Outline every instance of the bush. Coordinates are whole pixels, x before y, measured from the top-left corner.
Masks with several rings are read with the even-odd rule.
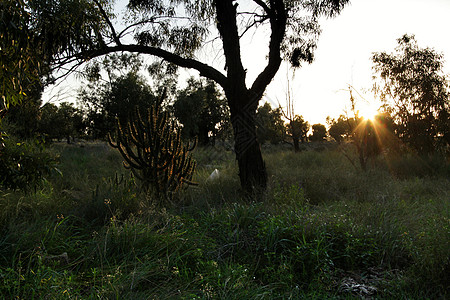
[[[19,190],[27,192],[40,186],[52,172],[57,171],[56,164],[56,158],[49,153],[38,140],[31,140],[27,142],[18,142],[13,138],[4,138],[0,152],[0,186],[6,189]]]

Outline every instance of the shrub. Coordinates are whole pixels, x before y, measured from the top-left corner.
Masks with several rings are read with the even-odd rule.
[[[17,142],[12,138],[8,137],[3,139],[2,147],[0,150],[0,186],[7,189],[20,190],[27,192],[38,187],[46,180],[46,176],[59,169],[56,168],[56,158],[49,153],[38,140],[31,140],[27,142]]]

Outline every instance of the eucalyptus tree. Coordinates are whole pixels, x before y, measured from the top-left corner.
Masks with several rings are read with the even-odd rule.
[[[226,101],[223,97],[213,81],[209,80],[197,80],[192,77],[187,80],[187,87],[178,92],[172,107],[174,115],[183,126],[182,134],[184,138],[191,139],[198,137],[199,145],[203,145],[214,144],[219,132],[223,131],[227,125],[229,118],[229,113]]]
[[[273,144],[279,144],[285,140],[286,132],[284,122],[282,118],[282,113],[280,108],[273,109],[267,101],[262,106],[258,107],[256,114],[256,132],[258,141],[263,144],[267,141]]]
[[[326,127],[322,124],[315,124],[313,125],[312,126],[312,133],[309,138],[310,138],[311,141],[316,141],[321,142],[325,141],[327,135],[327,131]]]
[[[441,147],[445,149],[450,145],[450,93],[448,80],[443,71],[444,62],[443,56],[432,49],[419,47],[414,37],[410,35],[404,35],[397,40],[398,45],[394,53],[379,52],[374,54],[372,58],[377,76],[375,84],[375,90],[390,109],[396,125],[396,133],[400,138],[419,153],[427,154]]]
[[[267,182],[267,173],[256,136],[255,116],[259,101],[278,70],[283,58],[289,61],[298,68],[302,62],[312,62],[317,40],[320,33],[319,21],[321,17],[335,17],[350,0],[194,0],[128,0],[125,26],[117,26],[110,0],[62,0],[58,1],[36,0],[29,0],[34,21],[33,28],[43,40],[42,46],[52,57],[52,66],[57,67],[66,66],[71,63],[69,70],[89,59],[115,52],[132,52],[150,55],[165,60],[170,71],[175,66],[197,70],[200,75],[217,82],[224,90],[230,110],[235,140],[235,149],[241,185],[244,191],[251,192],[265,189]],[[265,61],[261,62],[262,70],[251,84],[246,81],[247,72],[241,56],[241,39],[245,36],[260,30],[270,32],[264,45],[268,45]],[[224,58],[225,64],[224,70],[198,58],[197,51],[208,45],[210,41],[219,41],[220,51]],[[255,49],[263,49],[262,45],[255,45]]]
[[[36,45],[36,36],[30,28],[32,19],[30,14],[27,10],[28,6],[24,0],[2,0],[0,3],[0,91],[1,95],[0,112],[11,104],[18,104],[26,94],[27,90],[27,85],[39,80],[40,58],[40,54]]]
[[[299,141],[303,143],[306,139],[310,126],[308,122],[304,120],[303,116],[299,115],[295,113],[294,104],[294,99],[293,91],[290,84],[290,79],[287,75],[287,81],[286,104],[286,108],[283,108],[279,103],[279,107],[284,118],[288,120],[288,124],[286,125],[288,134],[292,140],[295,152],[300,152]]]

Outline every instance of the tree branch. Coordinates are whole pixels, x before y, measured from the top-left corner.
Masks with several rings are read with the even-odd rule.
[[[240,50],[240,43],[236,19],[237,14],[236,9],[237,4],[233,4],[233,1],[229,0],[221,0],[216,2],[217,27],[223,42],[223,48],[226,61],[226,66],[228,78],[233,79],[234,83],[244,84],[244,86],[235,87],[236,91],[239,90],[246,89],[245,82],[246,73],[242,64]]]
[[[246,26],[246,27],[242,33],[240,34],[239,38],[242,38],[245,34],[249,30],[254,26],[258,24],[261,24],[269,18],[268,16],[259,16],[262,18],[259,20],[253,20],[253,21],[250,25]],[[257,25],[256,27],[258,27]]]
[[[121,42],[115,31],[115,29],[110,20],[106,12],[98,1],[99,0],[93,0],[97,6],[104,19],[108,25],[111,31],[111,33],[115,42],[117,45],[121,45]]]
[[[163,59],[169,62],[184,68],[196,69],[202,77],[203,76],[213,80],[224,88],[227,86],[227,77],[213,67],[190,58],[184,58],[180,56],[159,48],[141,45],[126,45],[123,44],[115,46],[107,47],[79,54],[78,59],[89,59],[111,53],[124,51],[152,55]]]
[[[266,13],[270,15],[271,13],[271,9],[261,0],[254,0],[254,2],[263,8]]]
[[[284,38],[286,27],[287,17],[284,4],[282,0],[270,0],[270,8],[265,8],[270,10],[269,15],[271,27],[271,34],[269,46],[269,60],[266,67],[258,76],[255,80],[251,88],[253,94],[260,98],[278,70],[282,60],[281,57],[281,44]],[[257,3],[263,1],[257,0],[253,0]],[[259,5],[265,4],[263,2]]]

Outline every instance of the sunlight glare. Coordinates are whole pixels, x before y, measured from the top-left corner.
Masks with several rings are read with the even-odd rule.
[[[374,120],[375,116],[379,114],[378,107],[375,106],[370,104],[369,104],[362,106],[359,112],[361,117],[362,117],[367,120]]]

